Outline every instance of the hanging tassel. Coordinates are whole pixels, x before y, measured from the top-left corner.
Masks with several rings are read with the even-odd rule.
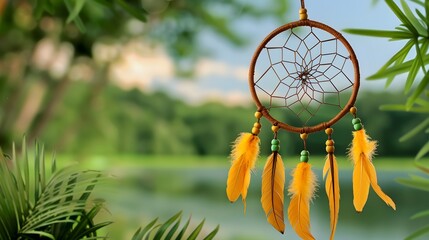
[[[301,153],[301,161],[293,171],[292,174],[293,180],[289,187],[288,191],[291,196],[291,200],[288,209],[288,217],[291,224],[295,231],[301,238],[306,240],[315,239],[310,232],[310,201],[313,199],[316,186],[316,178],[314,174],[311,169],[311,165],[307,163],[308,159],[308,151],[304,150]]]
[[[244,206],[244,213],[246,210],[246,200],[248,188],[250,184],[251,171],[254,167],[256,163],[256,160],[259,154],[259,144],[260,140],[257,135],[260,132],[261,124],[258,122],[262,115],[259,111],[254,114],[258,121],[255,123],[251,133],[241,133],[234,143],[231,154],[232,164],[228,174],[227,184],[226,193],[227,191],[227,196],[230,202],[235,202],[238,198],[241,195]]]
[[[338,171],[338,167],[336,159],[334,153],[335,148],[334,145],[334,141],[330,138],[333,131],[332,128],[327,128],[324,132],[328,135],[328,139],[326,142],[326,147],[327,155],[325,163],[323,170],[323,177],[325,180],[325,188],[329,203],[330,213],[330,223],[331,229],[330,240],[333,240],[335,235],[336,227],[338,220],[339,211],[340,205],[340,193]]]
[[[263,171],[262,180],[262,193],[261,202],[268,221],[274,228],[283,234],[285,229],[284,216],[284,194],[285,174],[284,165],[281,157],[279,153],[279,141],[276,137],[272,140],[271,145],[272,153],[269,157],[266,163]],[[277,131],[275,131],[275,136],[276,136]]]
[[[353,192],[354,198],[353,202],[357,212],[362,212],[363,209],[368,197],[369,189],[370,185],[379,197],[389,206],[396,210],[396,206],[392,199],[384,193],[378,184],[375,167],[372,163],[372,158],[376,150],[377,142],[371,140],[364,129],[360,119],[355,117],[352,122],[354,126],[353,138],[352,145],[349,152],[349,156],[352,160],[354,164],[353,177]],[[350,111],[356,117],[356,108],[353,107]]]

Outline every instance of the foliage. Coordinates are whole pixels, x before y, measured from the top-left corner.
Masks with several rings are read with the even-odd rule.
[[[368,36],[388,38],[392,41],[406,41],[405,45],[395,54],[374,74],[367,79],[372,80],[386,79],[386,87],[390,86],[394,79],[403,74],[407,75],[404,86],[404,92],[408,97],[405,104],[384,105],[380,109],[392,111],[401,111],[421,113],[425,114],[429,113],[429,92],[428,88],[429,80],[429,73],[427,70],[429,63],[429,56],[428,52],[429,44],[429,1],[417,0],[411,1],[419,6],[413,12],[405,0],[400,0],[402,9],[392,0],[384,0],[391,10],[401,22],[400,26],[396,27],[395,30],[346,29],[345,31],[350,33]],[[429,134],[429,117],[426,116],[424,120],[400,139],[401,142],[413,138],[418,134]],[[429,139],[426,142],[417,154],[416,158],[419,159],[429,152]],[[420,74],[424,75],[420,78]]]
[[[253,2],[238,0],[231,1],[197,0],[156,1],[152,0],[95,0],[91,1],[75,0],[22,0],[0,1],[0,98],[0,145],[6,146],[25,133],[31,142],[40,137],[54,122],[55,117],[61,115],[60,103],[64,101],[65,96],[73,93],[71,89],[72,82],[77,81],[85,82],[85,90],[80,96],[82,101],[74,110],[82,116],[68,126],[74,130],[95,118],[99,98],[112,78],[111,70],[122,58],[122,50],[131,43],[137,43],[149,48],[161,49],[176,61],[174,65],[178,74],[191,74],[194,64],[200,56],[210,54],[209,46],[200,40],[202,35],[209,33],[214,37],[238,46],[244,45],[249,37],[234,29],[234,22],[244,18],[248,19],[273,18],[283,21],[287,5],[284,0],[270,0],[263,5]],[[135,48],[132,53],[147,54],[147,49],[142,50]]]
[[[61,110],[47,130],[41,136],[47,144],[56,146],[59,151],[66,153],[87,152],[105,154],[128,154],[201,155],[229,155],[231,143],[239,133],[249,131],[253,124],[255,107],[251,104],[247,106],[227,106],[220,103],[204,103],[194,106],[170,97],[162,92],[146,93],[136,89],[125,91],[110,84],[101,95],[94,117],[78,127],[73,127],[73,122],[83,116],[74,110],[85,101],[81,96],[85,89],[84,83],[76,83],[70,87],[72,94],[67,95],[60,105]],[[357,104],[361,118],[372,123],[366,126],[374,139],[381,140],[377,153],[382,156],[408,156],[414,154],[420,147],[410,140],[398,146],[397,139],[409,128],[422,120],[422,116],[413,113],[389,112],[379,111],[378,106],[383,103],[398,103],[404,99],[400,97],[395,93],[380,93],[362,92],[363,97],[358,100]],[[336,140],[337,151],[345,153],[351,141],[351,130],[350,119],[344,119],[336,124],[334,136]],[[290,133],[279,135],[281,142],[285,143],[283,147],[285,154],[296,154],[302,150],[296,135]],[[315,133],[308,140],[308,145],[313,154],[325,154],[325,150],[321,147],[325,138],[324,133],[319,134]],[[261,144],[268,144],[272,138],[272,134],[269,129],[270,124],[263,119],[261,135]],[[415,141],[426,141],[425,136],[416,136]],[[269,148],[264,147],[262,155],[269,154]],[[397,122],[403,123],[398,126]]]
[[[393,41],[401,40],[406,41],[405,45],[395,54],[374,74],[368,78],[369,80],[386,79],[386,87],[388,87],[397,76],[403,74],[407,75],[404,87],[404,93],[408,95],[407,101],[403,104],[388,105],[382,106],[383,110],[414,112],[425,114],[425,118],[411,130],[399,139],[401,142],[412,139],[415,140],[416,136],[422,133],[429,134],[429,118],[426,113],[429,113],[429,92],[428,88],[429,80],[429,73],[427,70],[429,63],[429,0],[411,0],[418,5],[414,13],[405,0],[400,0],[402,9],[392,0],[384,0],[392,11],[401,22],[401,25],[394,30],[347,29],[346,32],[375,37],[382,37],[389,38]],[[425,191],[429,191],[429,178],[423,177],[413,175],[408,179],[399,179],[398,181],[407,186]],[[426,226],[408,236],[406,239],[411,240],[426,234],[429,232],[429,226]],[[426,142],[417,154],[416,159],[420,159],[429,152],[429,140],[426,135]],[[429,210],[425,210],[414,215],[411,219],[429,216]],[[427,174],[429,174],[429,169],[418,164],[418,167]],[[419,79],[420,73],[424,76]]]
[[[413,175],[409,178],[401,178],[397,180],[402,184],[411,188],[413,188],[424,191],[429,192],[429,168],[426,167],[420,164],[417,164],[418,168],[427,175],[426,177],[422,177],[417,175]],[[429,233],[429,225],[428,225],[416,231],[407,237],[406,240],[410,240],[415,239],[419,237],[428,233]],[[424,217],[428,217],[429,215],[429,210],[424,210],[422,211],[417,213],[412,216],[411,219],[413,220]]]
[[[183,239],[194,240],[199,236],[203,227],[205,220],[204,220],[192,231],[187,238],[185,234],[190,223],[191,218],[180,228],[179,228],[182,216],[182,212],[180,212],[175,215],[166,221],[162,223],[157,224],[158,219],[155,219],[149,223],[143,228],[138,229],[132,238],[132,240],[155,239],[155,240],[168,239],[174,239],[179,240]],[[218,226],[203,238],[205,240],[209,240],[213,239],[219,230],[219,226]]]
[[[91,201],[90,196],[96,184],[100,179],[101,175],[96,171],[84,171],[67,168],[57,171],[54,157],[50,171],[45,164],[44,147],[36,143],[34,157],[30,158],[24,139],[22,147],[22,153],[18,156],[14,147],[11,158],[0,152],[0,239],[68,239],[72,240],[79,239],[98,239],[97,230],[106,226],[111,222],[94,223],[94,218],[102,208],[102,204]]]

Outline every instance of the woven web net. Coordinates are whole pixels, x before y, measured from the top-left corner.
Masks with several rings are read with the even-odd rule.
[[[353,85],[354,69],[349,53],[340,40],[326,31],[313,27],[304,26],[289,29],[278,34],[267,43],[260,53],[255,64],[254,75],[254,87],[258,98],[274,118],[290,125],[299,126],[309,126],[328,121],[344,108],[350,96]]]

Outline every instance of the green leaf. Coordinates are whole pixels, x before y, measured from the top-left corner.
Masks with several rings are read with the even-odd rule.
[[[427,141],[425,145],[420,149],[416,156],[416,159],[420,159],[424,156],[429,152],[429,141]]]
[[[195,240],[198,236],[204,224],[205,220],[206,219],[202,220],[200,224],[196,227],[187,239],[188,240]]]
[[[36,18],[36,19],[40,19],[42,16],[45,9],[46,3],[47,5],[47,0],[36,0],[35,3],[34,10],[34,14]]]
[[[420,35],[426,37],[428,36],[427,30],[415,16],[411,9],[409,7],[407,3],[403,0],[401,0],[401,4],[404,11],[404,13],[408,19]]]
[[[411,32],[401,31],[383,30],[363,29],[345,29],[342,31],[352,34],[362,35],[365,36],[378,37],[396,39],[407,39],[414,38],[414,36]]]
[[[143,22],[146,22],[147,18],[146,19],[147,12],[142,8],[137,8],[128,4],[128,3],[123,0],[115,0],[118,5],[119,5],[126,11],[131,15],[136,18]]]
[[[423,7],[424,7],[424,3],[419,0],[409,0],[411,1]]]
[[[165,238],[165,240],[169,240],[173,238],[173,236],[176,232],[180,224],[181,220],[181,219],[180,217],[178,221],[176,221],[176,224],[172,227],[168,233]]]
[[[413,34],[415,36],[419,35],[418,34],[418,32],[411,22],[407,17],[400,9],[393,0],[385,0],[387,4],[398,18]]]
[[[410,219],[414,220],[415,219],[423,217],[429,216],[429,210],[424,210],[426,211],[422,211],[416,214],[414,214],[413,217],[412,215]]]
[[[82,20],[81,19],[77,14],[73,19],[73,23],[74,22],[76,27],[78,28],[80,32],[85,33],[86,31],[86,29],[84,25]],[[69,1],[66,1],[64,2],[69,12],[71,12],[73,11],[73,7]]]
[[[409,71],[405,85],[404,90],[405,93],[408,93],[410,90],[413,84],[418,72],[420,68],[420,60],[419,62],[418,58],[415,58],[409,70]]]
[[[422,228],[418,230],[412,234],[405,238],[405,240],[412,240],[429,232],[429,225],[427,226]]]
[[[406,186],[417,189],[425,191],[429,191],[429,179],[426,179],[426,178],[414,175],[412,175],[411,178],[407,179],[403,178],[397,179],[398,182]]]
[[[184,234],[186,231],[186,230],[190,223],[191,217],[190,217],[181,230],[176,238],[176,240],[181,240],[183,238]]]
[[[409,108],[413,107],[412,106],[424,91],[427,87],[429,83],[429,72],[426,72],[425,76],[423,78],[417,87],[412,94],[407,100],[406,106]]]
[[[393,66],[388,68],[383,71],[380,71],[372,75],[367,78],[369,80],[374,80],[383,79],[389,76],[395,75],[394,76],[405,73],[407,73],[410,69],[413,63],[415,62],[414,59],[405,62],[396,66]],[[423,58],[423,62],[424,64],[428,64],[429,62],[429,55],[425,55]]]
[[[65,0],[65,3],[66,1],[69,6],[73,5],[73,8],[70,10],[69,8],[70,13],[66,21],[68,23],[69,23],[77,18],[79,14],[83,7],[86,2],[86,0]],[[71,3],[74,2],[74,5]]]
[[[138,229],[134,235],[132,239],[133,240],[139,240],[143,239],[143,238],[146,234],[147,233],[151,230],[158,220],[158,218],[152,220],[149,224],[148,223],[142,231],[141,228]]]
[[[406,141],[410,139],[416,135],[421,132],[427,127],[429,126],[429,118],[428,118],[422,122],[415,127],[406,134],[399,139],[400,142],[402,142]]]
[[[156,233],[154,237],[154,239],[161,239],[166,230],[178,219],[180,219],[182,212],[180,212],[178,213],[169,219],[163,224],[160,227]]]
[[[413,107],[409,108],[405,105],[397,104],[388,104],[380,106],[380,110],[387,111],[399,111],[403,112],[403,111],[407,112],[424,113],[429,113],[429,109],[426,107]]]
[[[210,234],[206,236],[203,240],[212,240],[216,235],[219,230],[219,225],[217,225],[217,226],[213,231],[209,233]]]

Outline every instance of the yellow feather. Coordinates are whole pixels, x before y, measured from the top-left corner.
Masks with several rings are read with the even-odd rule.
[[[382,190],[378,184],[377,181],[376,171],[374,165],[369,161],[365,161],[364,168],[365,168],[370,180],[371,186],[378,196],[389,206],[396,210],[396,206],[392,199],[382,191]]]
[[[323,170],[323,176],[325,180],[325,187],[326,193],[328,197],[330,210],[330,221],[331,231],[330,240],[333,240],[335,235],[336,227],[338,220],[339,211],[340,205],[340,190],[339,186],[338,167],[336,159],[333,154],[328,154],[326,158],[325,164]]]
[[[381,189],[377,182],[376,170],[372,162],[372,158],[376,149],[377,143],[376,141],[372,141],[366,133],[364,128],[353,132],[353,137],[352,146],[349,153],[350,158],[354,161],[353,181],[353,185],[354,203],[356,211],[361,212],[367,200],[369,191],[369,186],[371,185],[373,189],[382,200],[386,202],[386,204],[390,206],[396,210],[396,206],[392,199],[385,194]]]
[[[266,214],[268,222],[277,230],[283,234],[285,229],[284,218],[284,194],[285,174],[284,165],[281,156],[277,152],[273,152],[269,157],[266,163],[263,171],[262,180],[262,195],[261,200],[262,206]]]
[[[241,133],[234,143],[231,154],[232,164],[228,174],[226,193],[228,198],[231,202],[235,202],[241,194],[244,205],[244,210],[246,207],[245,202],[247,195],[247,191],[250,184],[251,172],[255,165],[257,158],[259,154],[259,137],[250,133]]]
[[[291,224],[295,231],[302,239],[309,240],[314,238],[310,232],[310,202],[314,196],[316,185],[316,179],[315,175],[311,170],[311,165],[305,162],[301,162],[293,171],[292,174],[293,180],[289,187],[288,191],[291,196],[291,200],[288,209],[288,217]]]

